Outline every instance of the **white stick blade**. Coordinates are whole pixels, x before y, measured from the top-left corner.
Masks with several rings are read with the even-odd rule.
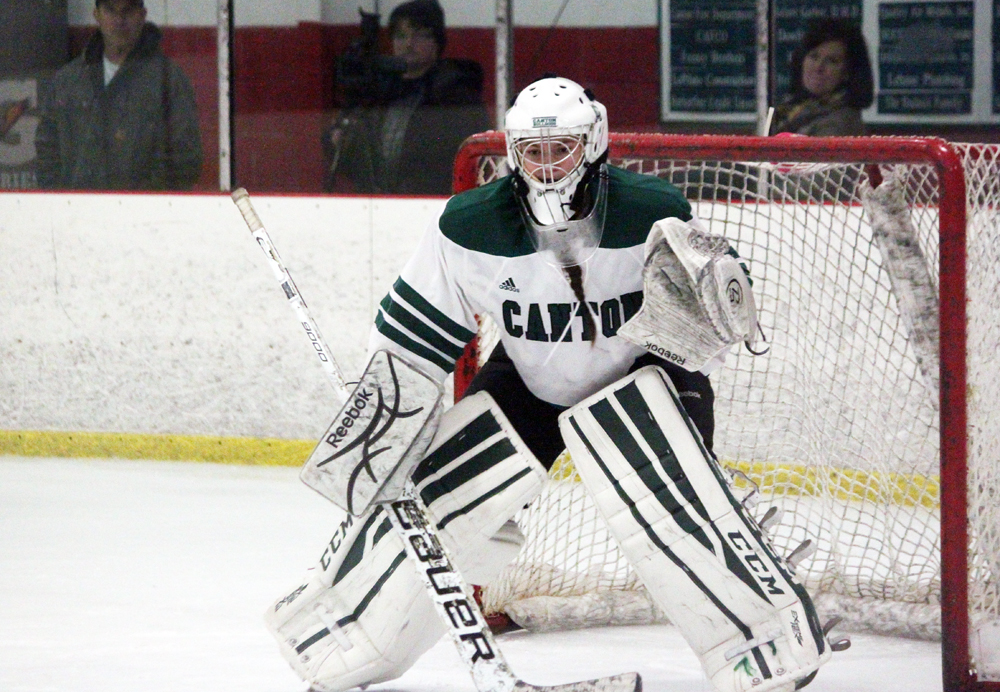
[[[551,686],[538,686],[519,681],[515,686],[515,690],[522,692],[641,692],[642,688],[641,676],[637,673],[625,673],[617,675],[585,681]]]

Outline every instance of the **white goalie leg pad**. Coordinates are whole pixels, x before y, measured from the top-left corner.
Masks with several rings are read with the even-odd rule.
[[[517,434],[489,393],[481,392],[465,398],[446,413],[428,453],[411,476],[413,482],[456,566],[470,583],[487,583],[515,556],[520,547],[516,530],[508,522],[515,513],[538,495],[546,480],[545,470]]]
[[[704,448],[692,422],[687,417],[665,373],[653,365],[636,372],[560,415],[560,429],[577,469],[624,553],[654,598],[695,651],[715,689],[721,692],[791,690],[808,679],[831,655],[810,597],[730,490],[725,472]]]
[[[347,516],[316,565],[301,583],[266,612],[265,621],[293,670],[319,690],[335,692],[399,677],[440,638],[445,630],[418,574],[407,558],[402,540],[392,527],[385,505],[377,505],[362,517]],[[490,579],[499,568],[495,559],[497,551],[511,542],[506,521],[537,494],[545,481],[545,470],[531,454],[488,394],[469,396],[445,413],[428,453],[412,477],[455,567],[468,578]]]
[[[445,629],[406,555],[402,540],[393,529],[385,506],[379,504],[362,517],[347,516],[325,549],[317,565],[308,571],[302,583],[268,609],[264,622],[278,642],[281,653],[298,675],[318,690],[338,692],[362,685],[395,679],[408,670],[420,655],[436,642]]]
[[[655,222],[647,238],[643,274],[643,303],[638,312],[618,330],[618,335],[690,371],[698,371],[732,345],[745,341],[752,346],[757,334],[757,312],[749,281],[740,263],[731,255],[728,241],[722,236],[712,235],[675,217]]]

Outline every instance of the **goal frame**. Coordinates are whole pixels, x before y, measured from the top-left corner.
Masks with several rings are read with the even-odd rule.
[[[922,164],[934,167],[938,173],[939,225],[939,280],[940,392],[941,565],[942,682],[945,692],[1000,692],[1000,682],[980,681],[971,669],[968,608],[967,460],[968,456],[967,400],[966,189],[962,160],[950,143],[939,138],[823,137],[768,138],[752,136],[690,135],[613,132],[609,134],[609,158],[618,159],[639,156],[643,158],[740,162],[781,161],[858,164]],[[478,186],[478,160],[484,156],[505,156],[506,149],[504,133],[492,130],[468,138],[457,153],[452,186],[456,194]],[[455,370],[455,396],[459,399],[475,373],[475,358],[463,357]],[[474,356],[477,343],[473,340],[465,352]]]

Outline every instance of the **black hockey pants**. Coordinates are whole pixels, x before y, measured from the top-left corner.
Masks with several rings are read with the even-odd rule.
[[[501,344],[497,344],[489,359],[469,385],[466,395],[485,390],[492,396],[526,444],[547,470],[565,447],[558,428],[558,415],[567,408],[543,401],[530,392]],[[714,393],[708,377],[698,372],[691,372],[650,354],[646,354],[635,360],[630,372],[642,367],[655,364],[665,370],[677,390],[686,411],[698,429],[708,450],[712,453],[714,429]]]

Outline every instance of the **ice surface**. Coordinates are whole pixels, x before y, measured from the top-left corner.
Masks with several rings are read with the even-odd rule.
[[[303,692],[307,688],[285,663],[262,623],[262,612],[314,563],[341,516],[340,511],[297,481],[297,469],[245,467],[190,463],[0,457],[0,691],[14,692]],[[521,632],[501,636],[500,643],[515,673],[533,684],[555,684],[632,670],[641,672],[647,692],[709,692],[709,687],[694,657],[672,626],[624,627],[534,635]],[[891,692],[927,692],[941,689],[940,644],[853,634],[854,647],[835,656],[808,688],[809,692]],[[443,638],[402,679],[368,688],[373,692],[475,692],[449,640]]]

